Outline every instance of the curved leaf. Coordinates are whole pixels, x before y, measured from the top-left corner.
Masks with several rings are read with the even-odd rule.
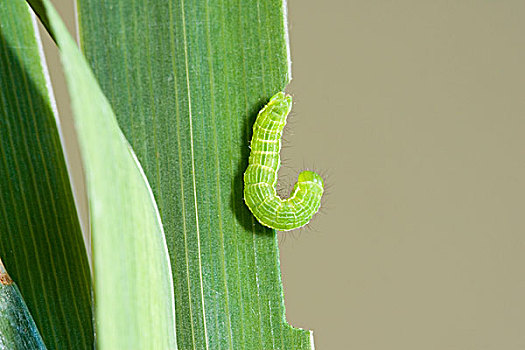
[[[91,222],[95,293],[95,311],[97,342],[97,349],[176,349],[173,294],[170,265],[162,225],[151,191],[140,166],[118,126],[111,107],[99,87],[87,63],[56,12],[49,1],[43,1],[50,27],[58,44],[70,93],[79,143],[85,169]]]
[[[16,281],[48,348],[53,349],[92,349],[94,340],[92,321],[91,280],[86,251],[73,198],[57,127],[56,112],[48,78],[45,72],[35,19],[31,17],[29,8],[23,0],[0,1],[0,179],[0,254],[12,277]]]

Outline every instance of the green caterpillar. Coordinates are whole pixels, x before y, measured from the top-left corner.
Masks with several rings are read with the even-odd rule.
[[[253,128],[253,135],[251,143],[251,152],[249,158],[249,164],[244,174],[244,200],[249,209],[261,224],[280,231],[294,230],[307,224],[320,207],[324,186],[323,179],[313,171],[304,171],[300,173],[290,198],[283,200],[276,193],[277,174],[280,167],[280,154],[282,132],[286,123],[286,119],[292,107],[292,97],[280,92],[271,98],[269,102],[259,113]]]

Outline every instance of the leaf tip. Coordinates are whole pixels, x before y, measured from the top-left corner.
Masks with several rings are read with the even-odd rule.
[[[13,281],[7,272],[3,264],[1,258],[0,261],[0,284],[5,285],[9,285],[13,284]]]

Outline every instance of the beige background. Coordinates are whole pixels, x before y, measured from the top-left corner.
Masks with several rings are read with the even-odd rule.
[[[324,209],[307,229],[281,235],[281,259],[288,320],[294,325],[315,330],[316,349],[403,350],[483,349],[498,350],[525,349],[525,137],[525,1],[346,1],[288,0],[293,77],[289,90],[295,98],[292,120],[286,135],[284,183],[292,184],[298,171],[305,166],[324,172],[330,187]],[[56,0],[63,17],[71,19],[72,0]],[[78,151],[71,147],[72,167],[79,176]],[[59,61],[50,52],[49,63],[57,65]],[[66,89],[56,86],[56,94],[61,97]],[[70,130],[71,123],[66,119],[65,130]]]

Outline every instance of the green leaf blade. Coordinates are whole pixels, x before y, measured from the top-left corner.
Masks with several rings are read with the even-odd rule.
[[[171,271],[161,220],[150,189],[141,167],[118,126],[112,109],[77,46],[49,1],[44,1],[46,14],[60,50],[71,98],[77,132],[85,170],[91,219],[95,290],[95,316],[98,349],[176,349],[174,309]]]
[[[95,0],[80,0],[79,4],[80,28],[82,47],[115,111],[121,126],[143,165],[161,212],[172,263],[176,305],[178,345],[184,349],[259,349],[308,349],[314,346],[309,332],[292,328],[285,322],[276,233],[259,225],[244,205],[242,175],[247,165],[252,125],[258,111],[276,91],[283,90],[289,79],[289,63],[283,1],[171,1],[151,4],[146,1],[116,1],[111,4]]]
[[[39,48],[35,20],[31,18],[28,6],[23,0],[3,1],[0,6],[0,178],[0,251],[5,264],[16,281],[49,349],[73,348],[80,349],[89,349],[93,347],[94,338],[92,325],[91,280],[87,258],[56,123],[56,113],[42,64],[43,54]]]

